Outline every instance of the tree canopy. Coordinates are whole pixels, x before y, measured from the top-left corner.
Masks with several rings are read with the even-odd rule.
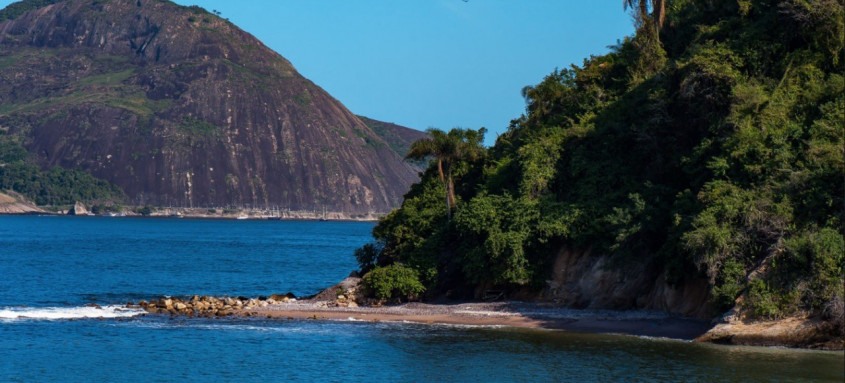
[[[541,83],[525,88],[526,110],[479,160],[457,162],[453,190],[457,201],[452,220],[442,201],[443,177],[435,162],[405,197],[402,207],[385,217],[374,230],[375,239],[368,265],[382,267],[396,263],[415,269],[429,296],[487,286],[541,289],[549,277],[553,259],[563,248],[590,249],[592,254],[658,267],[671,285],[693,278],[706,278],[715,315],[732,307],[739,296],[745,294],[742,309],[758,317],[772,318],[804,312],[825,316],[842,315],[843,291],[845,196],[845,81],[843,63],[844,8],[835,0],[741,0],[733,2],[675,1],[624,1],[655,19],[658,44],[643,44],[645,29],[619,43],[609,54],[588,57],[581,65],[553,71]],[[436,154],[425,143],[416,153]]]
[[[484,152],[482,144],[486,129],[482,128],[478,130],[454,128],[447,133],[440,129],[433,128],[426,130],[430,137],[415,141],[411,146],[405,159],[423,160],[431,157],[436,164],[439,178],[446,190],[445,194],[447,210],[447,215],[451,220],[451,213],[455,205],[455,200],[453,174],[454,167],[462,161],[477,161]]]

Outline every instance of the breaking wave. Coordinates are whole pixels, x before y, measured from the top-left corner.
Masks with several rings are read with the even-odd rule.
[[[126,318],[136,316],[144,313],[144,311],[139,309],[130,309],[123,306],[85,306],[83,307],[8,307],[0,309],[0,320],[5,321],[28,320],[54,320],[116,318]]]

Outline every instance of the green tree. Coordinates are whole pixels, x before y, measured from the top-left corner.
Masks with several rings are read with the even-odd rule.
[[[635,15],[638,23],[644,26],[648,25],[657,28],[661,27],[665,22],[666,8],[666,0],[623,0],[623,9],[631,8],[632,9],[637,8]],[[651,9],[649,13],[649,5]]]
[[[448,132],[435,128],[431,128],[426,131],[431,137],[416,141],[411,146],[406,159],[420,160],[433,157],[437,164],[439,179],[446,189],[445,196],[447,211],[447,216],[451,221],[452,210],[455,206],[455,192],[453,176],[455,165],[461,161],[475,161],[485,153],[482,144],[486,129],[482,128],[478,130],[454,128]]]

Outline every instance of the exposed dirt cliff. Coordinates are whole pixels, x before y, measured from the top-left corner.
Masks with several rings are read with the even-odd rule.
[[[24,144],[40,165],[82,169],[122,187],[133,203],[166,206],[275,206],[297,210],[326,210],[351,213],[384,212],[398,205],[408,186],[418,178],[415,170],[385,140],[330,95],[295,71],[291,63],[233,24],[198,7],[184,7],[160,0],[66,0],[38,8],[44,1],[30,1],[33,8],[0,22],[0,127],[25,138]],[[405,131],[401,134],[388,133],[389,138],[418,137]]]

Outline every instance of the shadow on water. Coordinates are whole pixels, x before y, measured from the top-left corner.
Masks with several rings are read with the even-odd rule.
[[[708,321],[692,318],[681,317],[658,311],[634,310],[625,311],[615,310],[575,309],[548,304],[529,303],[514,301],[489,303],[496,311],[517,314],[530,320],[542,328],[547,329],[586,333],[604,333],[621,334],[683,340],[692,340],[705,333],[714,326]]]

